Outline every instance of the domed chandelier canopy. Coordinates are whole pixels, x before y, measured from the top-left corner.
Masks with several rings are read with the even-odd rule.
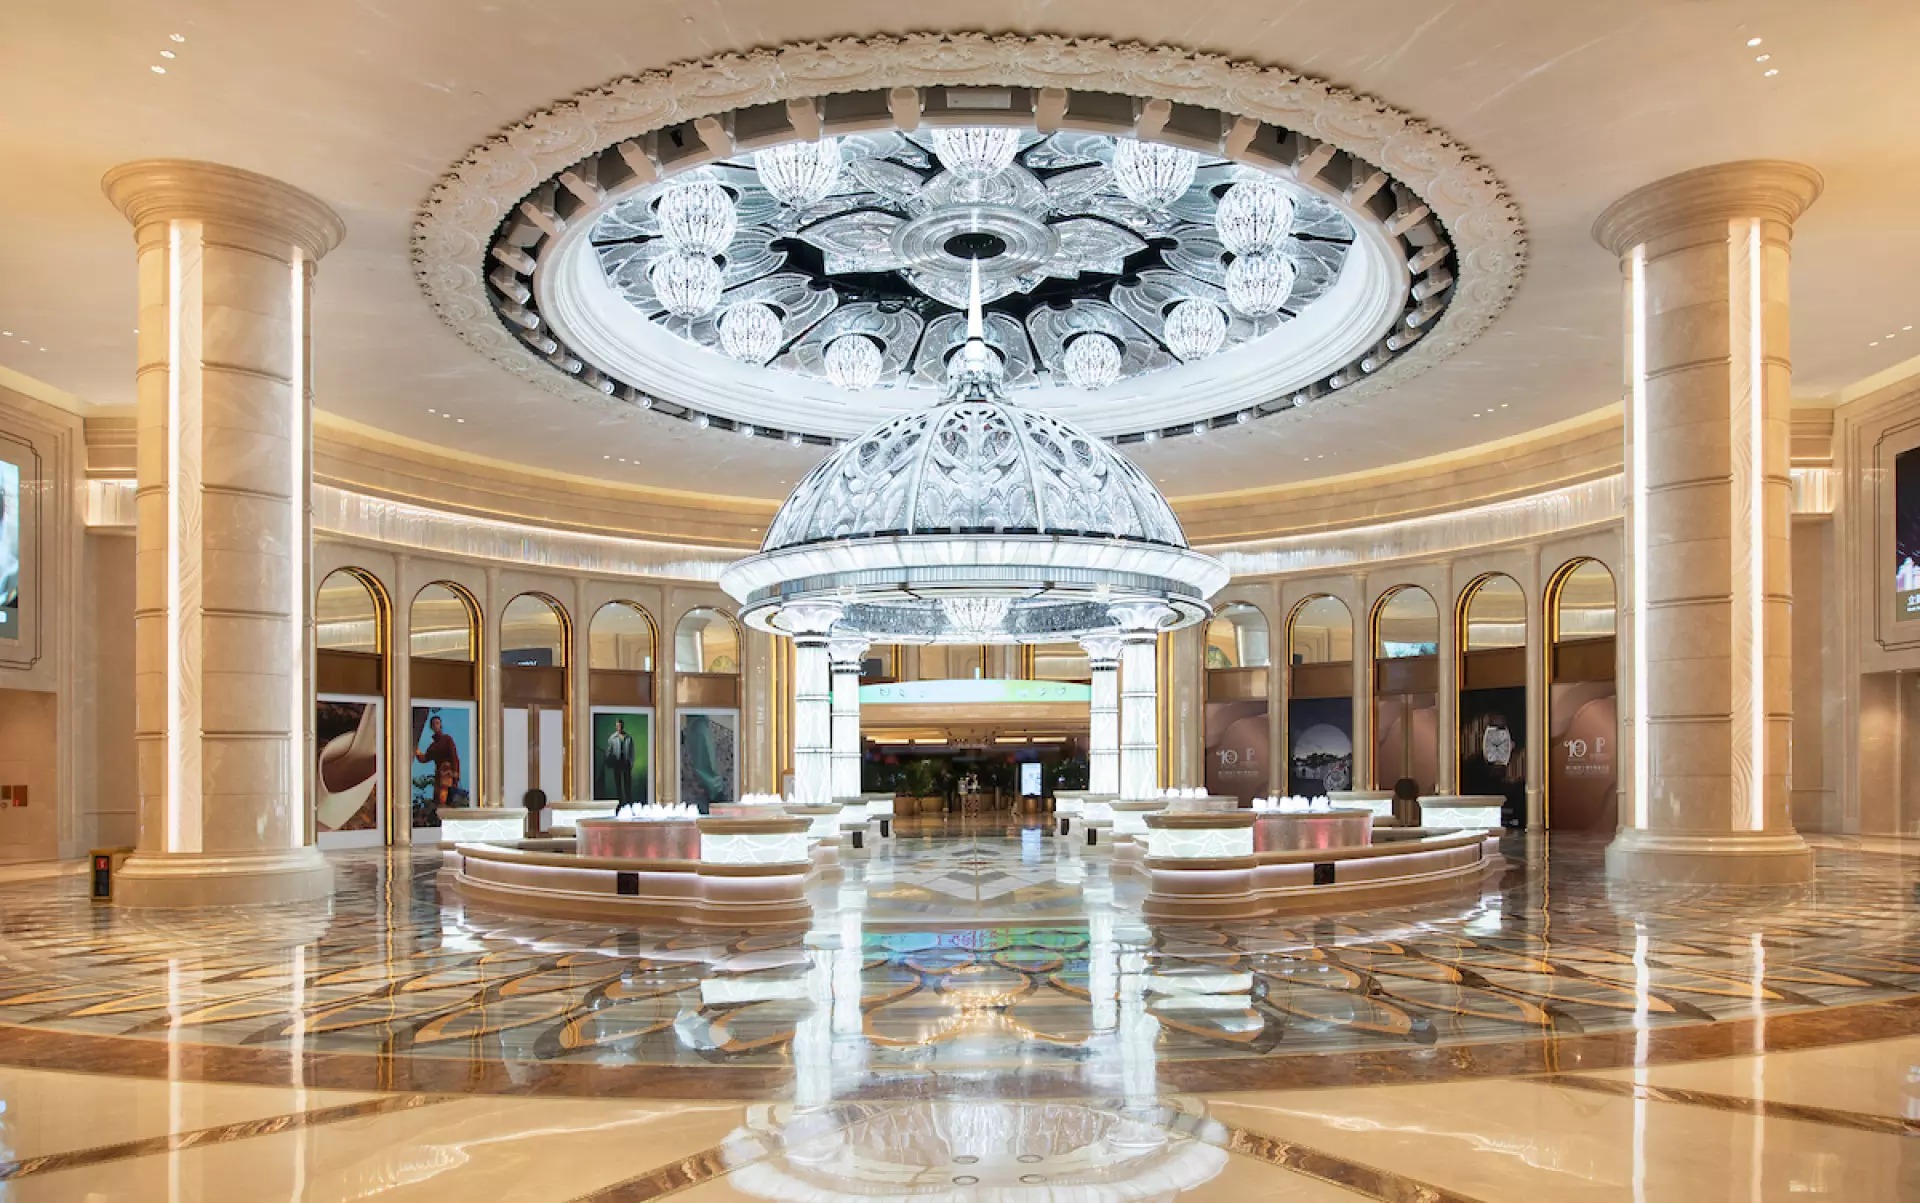
[[[1151,614],[1163,628],[1187,625],[1211,614],[1210,597],[1228,582],[1228,571],[1218,560],[1190,549],[1171,509],[1149,479],[1112,447],[1058,419],[1009,402],[1002,358],[985,340],[977,273],[970,297],[967,340],[947,361],[947,400],[890,420],[848,443],[803,479],[777,513],[759,552],[726,568],[719,584],[741,604],[743,619],[758,629],[787,634],[824,630],[889,642],[1017,643],[1066,641],[1119,626],[1116,613]],[[1092,344],[1118,350],[1101,335]]]

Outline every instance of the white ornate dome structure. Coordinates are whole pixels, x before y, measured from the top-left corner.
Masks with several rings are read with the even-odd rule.
[[[1059,418],[1024,409],[1005,400],[1003,361],[983,339],[977,277],[967,342],[947,361],[948,401],[888,421],[842,447],[802,480],[775,516],[759,553],[727,568],[719,583],[742,604],[742,618],[761,629],[790,634],[806,625],[780,618],[788,608],[831,606],[837,631],[889,641],[994,643],[1055,642],[1115,626],[1112,607],[1139,602],[1167,607],[1161,626],[1183,626],[1212,613],[1208,600],[1230,577],[1220,561],[1190,549],[1172,509],[1147,477],[1116,450]]]

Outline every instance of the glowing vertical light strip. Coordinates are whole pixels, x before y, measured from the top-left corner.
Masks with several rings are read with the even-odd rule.
[[[287,762],[289,846],[297,849],[307,844],[306,733],[311,704],[307,696],[306,581],[305,565],[308,554],[305,519],[307,420],[305,386],[305,266],[303,253],[296,247],[290,257],[289,327],[291,342],[289,448],[290,469],[289,505],[292,528],[288,546],[290,652],[288,678],[290,698]]]
[[[1750,552],[1749,556],[1751,621],[1750,668],[1751,775],[1747,803],[1747,830],[1762,831],[1766,824],[1767,736],[1766,641],[1767,550],[1766,497],[1768,485],[1765,438],[1766,395],[1763,371],[1762,261],[1762,224],[1759,218],[1751,220],[1748,235],[1749,408],[1748,418],[1751,460],[1749,486]]]
[[[166,528],[165,570],[166,611],[165,615],[166,769],[161,789],[165,818],[165,846],[168,853],[183,851],[184,839],[181,789],[184,775],[184,733],[185,712],[181,658],[182,555],[180,430],[182,351],[181,309],[183,298],[181,259],[183,239],[179,222],[169,223],[167,272],[166,455],[165,481]]]
[[[1629,499],[1631,514],[1631,562],[1635,624],[1632,632],[1633,706],[1633,822],[1636,829],[1648,826],[1650,793],[1647,633],[1648,482],[1647,313],[1645,246],[1634,247],[1629,262],[1631,305],[1631,435],[1632,477]]]

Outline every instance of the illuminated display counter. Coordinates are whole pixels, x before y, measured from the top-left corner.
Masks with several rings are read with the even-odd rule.
[[[1254,852],[1268,852],[1363,847],[1372,843],[1373,814],[1369,810],[1344,808],[1318,811],[1258,811],[1254,832]]]
[[[1390,824],[1394,821],[1392,791],[1368,790],[1364,791],[1329,791],[1328,798],[1334,805],[1344,808],[1365,809],[1377,819]]]
[[[526,811],[518,808],[490,807],[449,807],[438,809],[440,842],[447,844],[491,840],[520,839],[525,831]]]
[[[1499,795],[1438,795],[1420,797],[1418,801],[1423,829],[1499,830],[1502,826],[1502,816],[1505,798]]]
[[[461,844],[448,849],[441,883],[469,901],[535,914],[748,928],[804,925],[812,916],[805,889],[814,867],[809,852],[811,818],[775,813],[740,817],[703,817],[692,820],[580,820],[579,851],[569,851],[566,839]],[[593,855],[584,850],[588,846],[635,855]]]

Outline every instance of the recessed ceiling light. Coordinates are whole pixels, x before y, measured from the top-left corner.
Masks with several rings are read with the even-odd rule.
[[[1501,403],[1500,408],[1504,409],[1509,407],[1509,403]]]
[[[1766,77],[1773,77],[1778,75],[1779,73],[1778,69],[1769,69],[1762,74]]]
[[[184,35],[177,33],[173,33],[169,35],[171,41],[178,43],[184,43],[185,39]]]
[[[466,420],[463,418],[455,418],[456,422],[459,424],[464,424]]]
[[[9,330],[4,331],[0,331],[0,336],[13,337],[13,332]]]
[[[157,64],[150,67],[150,69],[153,73],[163,75],[167,73],[166,68]]]
[[[169,59],[173,59],[177,57],[174,51],[166,50],[162,50],[159,53],[162,58]]]
[[[1763,39],[1759,37],[1753,37],[1746,42],[1749,47],[1759,46],[1762,42]]]
[[[1769,61],[1772,55],[1763,53],[1763,54],[1756,56],[1755,61],[1759,63],[1763,63]]]
[[[1897,337],[1897,332],[1891,332],[1883,337],[1886,340],[1891,340]]]
[[[1878,340],[1874,340],[1867,345],[1870,347],[1876,347],[1880,344]]]
[[[1902,331],[1911,331],[1914,329],[1913,325],[1910,324],[1902,326]]]

